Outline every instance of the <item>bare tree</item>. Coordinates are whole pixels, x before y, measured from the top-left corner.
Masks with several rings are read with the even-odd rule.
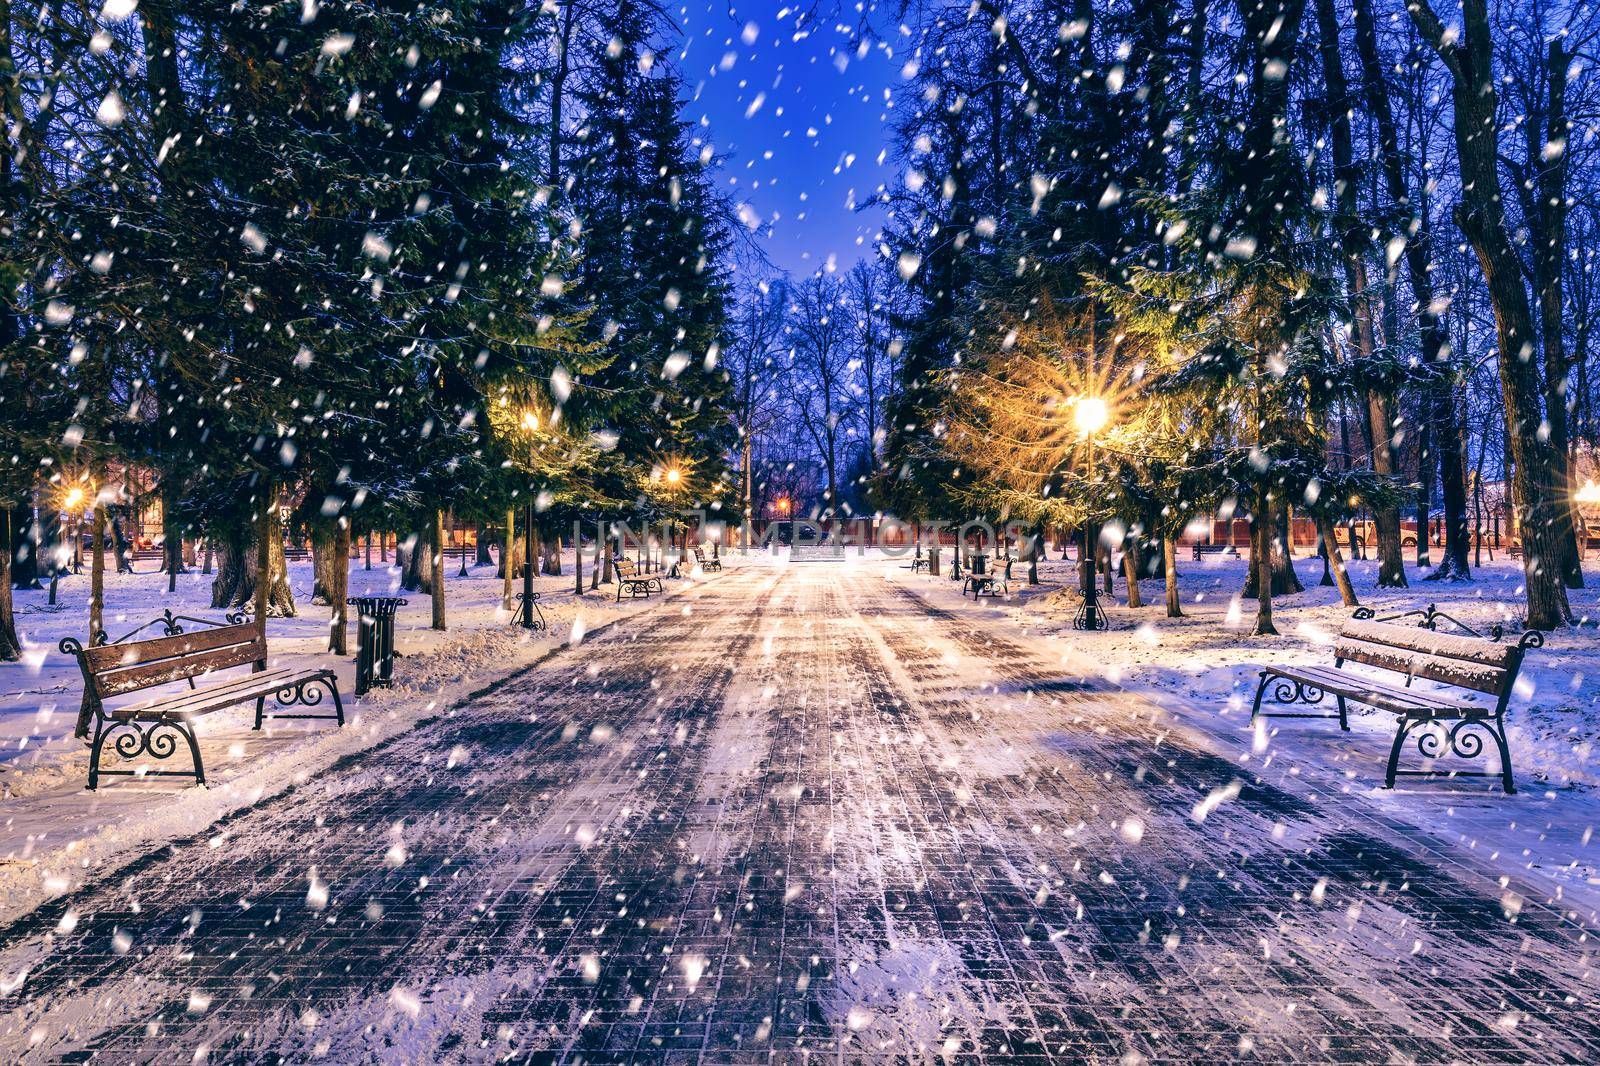
[[[853,386],[850,309],[841,281],[831,276],[817,275],[793,290],[787,332],[791,342],[788,382],[793,411],[822,464],[825,477],[823,516],[833,514],[840,504],[839,476],[845,462],[844,441],[856,415],[857,398]]]
[[[1451,75],[1455,135],[1462,185],[1457,221],[1479,259],[1495,314],[1498,342],[1498,365],[1523,543],[1529,626],[1547,630],[1567,625],[1570,609],[1557,564],[1560,557],[1555,521],[1561,505],[1555,491],[1556,459],[1547,437],[1539,430],[1543,421],[1538,375],[1532,356],[1536,333],[1521,263],[1508,234],[1499,173],[1498,99],[1492,61],[1493,48],[1487,0],[1462,0],[1463,25],[1459,32],[1445,27],[1428,0],[1412,0],[1407,9],[1420,34],[1433,47]]]
[[[783,416],[785,408],[783,387],[789,368],[785,353],[786,303],[788,288],[784,283],[763,283],[746,296],[735,312],[729,342],[722,356],[722,365],[730,383],[729,414],[738,433],[740,494],[746,520],[754,516],[754,465],[763,440]]]

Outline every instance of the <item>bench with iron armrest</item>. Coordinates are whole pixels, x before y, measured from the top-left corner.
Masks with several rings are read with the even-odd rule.
[[[1397,729],[1388,761],[1384,788],[1393,788],[1396,776],[1499,776],[1505,793],[1515,793],[1512,765],[1504,723],[1507,705],[1526,650],[1543,645],[1543,634],[1529,630],[1515,643],[1435,632],[1432,624],[1440,615],[1430,610],[1419,627],[1376,621],[1370,608],[1360,608],[1335,640],[1333,666],[1270,665],[1261,669],[1251,717],[1337,718],[1343,729],[1348,730],[1347,701],[1397,714]],[[1406,738],[1421,728],[1416,747],[1426,760],[1449,754],[1472,759],[1483,753],[1482,729],[1494,742],[1500,758],[1499,774],[1477,771],[1398,770],[1398,763]],[[1276,705],[1318,705],[1329,694],[1336,699],[1337,714],[1263,710],[1262,700],[1270,686]],[[1404,677],[1403,685],[1346,668],[1348,662]],[[1444,692],[1422,691],[1410,686],[1417,677],[1449,687]],[[1491,702],[1475,702],[1465,697],[1467,692],[1484,694]],[[1428,727],[1441,722],[1455,723],[1442,731]]]
[[[659,577],[642,575],[637,563],[624,557],[615,561],[614,566],[618,581],[617,600],[622,598],[624,591],[631,597],[648,597],[654,593],[663,593],[663,586]]]
[[[1003,577],[988,574],[976,575],[970,575],[964,580],[963,595],[971,594],[975,601],[981,596],[988,596],[996,599],[1008,594],[1008,586]]]
[[[1204,555],[1213,554],[1236,554],[1232,545],[1228,543],[1202,542],[1196,542],[1192,547],[1192,553],[1193,561],[1202,561]]]
[[[697,563],[704,572],[713,572],[722,570],[722,564],[720,558],[711,558],[706,556],[703,548],[696,546],[693,550]]]
[[[981,596],[999,597],[1009,591],[1006,579],[990,571],[988,556],[980,554],[969,556],[969,568],[963,582],[963,597],[970,592],[975,601]]]
[[[96,790],[101,776],[192,776],[198,784],[205,785],[204,768],[192,720],[206,713],[255,702],[255,729],[260,729],[264,718],[345,720],[335,674],[331,670],[311,668],[267,669],[267,644],[260,627],[253,623],[228,624],[190,633],[183,633],[168,614],[167,635],[145,640],[97,643],[86,649],[72,637],[60,641],[61,652],[75,656],[83,676],[84,696],[75,733],[88,738],[92,726],[88,789]],[[193,761],[193,770],[105,770],[100,765],[108,741],[118,756],[127,761],[145,755],[162,761],[177,753],[179,740],[185,741]],[[190,688],[149,695],[135,702],[107,704],[109,700],[167,686],[178,681],[187,681]],[[211,675],[249,665],[254,672],[209,681]],[[271,698],[281,708],[304,708],[300,711],[266,713],[266,699]],[[332,699],[332,714],[321,710],[324,689]]]

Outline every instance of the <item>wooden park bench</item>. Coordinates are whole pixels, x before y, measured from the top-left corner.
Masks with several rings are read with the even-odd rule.
[[[697,563],[704,572],[716,572],[722,570],[722,564],[720,558],[708,558],[702,547],[696,546],[693,550]]]
[[[988,557],[983,555],[974,555],[969,557],[969,568],[963,582],[962,596],[970,593],[976,602],[981,595],[997,598],[1009,592],[1006,579],[988,570]]]
[[[1234,548],[1228,543],[1206,542],[1196,542],[1192,547],[1192,553],[1193,561],[1200,562],[1205,555],[1213,554],[1232,553]]]
[[[642,575],[637,563],[624,557],[615,561],[614,566],[618,581],[617,598],[619,602],[625,590],[631,598],[642,596],[647,598],[654,593],[663,593],[663,586],[659,577]]]
[[[1416,746],[1423,757],[1432,760],[1447,753],[1470,759],[1481,755],[1484,745],[1478,728],[1492,737],[1500,754],[1500,776],[1505,794],[1515,793],[1504,713],[1526,650],[1543,645],[1543,634],[1530,629],[1514,644],[1479,637],[1437,633],[1436,624],[1441,615],[1430,608],[1417,627],[1376,620],[1371,608],[1360,608],[1342,628],[1334,646],[1333,666],[1272,665],[1262,668],[1251,717],[1338,718],[1343,729],[1348,730],[1347,700],[1397,714],[1397,730],[1388,761],[1384,788],[1392,788],[1397,775],[1434,776],[1433,770],[1403,771],[1396,769],[1406,738],[1420,728]],[[1338,714],[1262,711],[1262,699],[1270,685],[1275,703],[1317,705],[1329,694],[1335,697]],[[1424,691],[1411,687],[1417,677],[1445,687],[1443,691]],[[1497,776],[1483,771],[1448,771],[1444,776]],[[1348,662],[1385,673],[1380,676],[1346,668]],[[1475,702],[1464,695],[1469,692],[1486,695],[1490,702]],[[1441,722],[1455,723],[1442,732],[1429,727]],[[1404,677],[1399,685],[1389,677]]]
[[[88,649],[71,637],[60,641],[61,652],[75,656],[84,679],[84,696],[77,727],[78,736],[86,736],[93,721],[88,789],[96,790],[101,776],[193,776],[197,784],[205,785],[204,769],[192,720],[204,714],[252,702],[256,703],[255,729],[260,729],[264,718],[336,720],[342,728],[344,717],[335,674],[331,670],[306,667],[267,669],[267,644],[261,626],[230,616],[230,623],[186,634],[170,611],[163,617],[167,635],[149,639],[106,642],[102,633]],[[186,743],[193,760],[193,771],[101,769],[101,756],[108,742],[124,761],[145,755],[162,761],[176,753],[180,737]],[[130,702],[108,703],[116,698],[163,688],[183,680],[189,687],[158,692]],[[280,708],[306,708],[305,713],[265,713],[269,696]],[[253,672],[208,680],[213,675],[248,665]],[[317,713],[325,689],[332,699],[333,713]]]

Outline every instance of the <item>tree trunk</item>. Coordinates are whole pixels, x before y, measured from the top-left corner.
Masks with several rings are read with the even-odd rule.
[[[1369,226],[1360,213],[1357,198],[1362,176],[1354,157],[1351,123],[1351,100],[1340,51],[1337,19],[1332,0],[1315,0],[1321,43],[1322,71],[1327,100],[1338,209],[1337,226],[1346,279],[1355,319],[1354,339],[1361,360],[1369,365],[1376,355],[1376,333],[1366,258]],[[1387,505],[1375,511],[1380,586],[1405,587],[1406,583],[1398,507]],[[1367,415],[1372,441],[1373,472],[1391,478],[1395,471],[1391,397],[1371,389],[1367,396]]]
[[[179,494],[175,485],[167,485],[164,480],[162,494],[164,567],[168,576],[168,592],[176,591],[178,575],[186,571],[183,547],[183,532],[178,517]]]
[[[1345,564],[1336,541],[1334,525],[1330,516],[1318,515],[1316,521],[1326,559],[1332,574],[1333,583],[1338,589],[1343,605],[1347,607],[1359,606],[1359,602],[1351,584]]]
[[[1139,583],[1140,557],[1137,534],[1130,533],[1125,543],[1123,564],[1127,589],[1127,606],[1132,609],[1139,609],[1143,606]]]
[[[14,606],[11,585],[11,575],[12,559],[9,551],[2,551],[0,555],[0,661],[16,661],[20,658],[21,647],[15,624]],[[0,504],[0,543],[9,544],[11,540],[11,510]]]
[[[274,491],[262,525],[265,543],[255,545],[253,568],[255,580],[253,590],[258,613],[265,606],[266,616],[296,617],[297,610],[289,582],[283,540],[283,528]],[[262,581],[263,571],[265,575],[265,590]]]
[[[433,537],[430,521],[420,530],[396,542],[396,564],[401,571],[401,587],[405,590],[431,594],[434,575],[434,545],[430,542]]]
[[[542,538],[543,558],[542,573],[549,576],[558,576],[562,575],[561,556],[561,540],[558,532],[552,532]]]
[[[90,596],[89,613],[89,635],[91,642],[104,630],[104,595],[106,522],[105,505],[97,500],[94,506],[92,524]]]
[[[1462,178],[1462,195],[1456,221],[1477,255],[1495,314],[1506,433],[1513,459],[1512,481],[1521,510],[1529,627],[1550,630],[1568,624],[1571,610],[1560,572],[1556,527],[1557,511],[1566,505],[1554,495],[1555,457],[1538,430],[1542,421],[1538,377],[1533,361],[1534,324],[1518,256],[1507,234],[1499,181],[1499,150],[1490,25],[1486,0],[1463,0],[1464,25],[1460,35],[1447,31],[1427,0],[1414,0],[1406,7],[1421,36],[1434,47],[1452,74],[1453,127]]]
[[[348,589],[350,566],[352,554],[352,535],[348,519],[341,518],[334,538],[333,550],[334,564],[330,569],[331,584],[329,589],[331,611],[329,652],[343,657],[348,654]]]
[[[515,575],[515,557],[517,539],[516,535],[515,508],[508,508],[505,515],[499,567],[499,575],[503,581],[503,608],[510,611],[515,601],[514,579]]]
[[[490,542],[489,527],[480,521],[476,526],[474,567],[485,567],[494,565],[494,560],[490,550]]]
[[[1185,617],[1181,607],[1179,581],[1176,554],[1176,538],[1170,536],[1162,538],[1162,548],[1164,571],[1166,613],[1168,617],[1174,618]]]
[[[1252,523],[1252,551],[1250,567],[1251,583],[1257,593],[1257,617],[1252,635],[1277,635],[1273,620],[1272,589],[1273,585],[1271,556],[1273,543],[1271,509],[1265,489],[1258,491],[1257,505],[1253,508]]]
[[[1568,589],[1585,587],[1576,535],[1576,507],[1571,503],[1570,438],[1568,404],[1570,368],[1564,333],[1563,263],[1566,245],[1567,163],[1571,153],[1564,149],[1546,160],[1544,147],[1558,143],[1565,147],[1571,131],[1565,110],[1569,59],[1559,34],[1547,44],[1548,113],[1542,130],[1539,123],[1524,123],[1528,140],[1528,165],[1539,165],[1539,177],[1528,218],[1535,234],[1532,243],[1532,272],[1538,300],[1544,368],[1545,409],[1549,429],[1548,438],[1553,461],[1551,486],[1556,497],[1553,535],[1556,542],[1562,579]]]
[[[1430,544],[1432,504],[1432,491],[1434,479],[1433,430],[1431,423],[1424,421],[1419,434],[1417,508],[1417,522],[1416,565],[1423,570],[1431,567]]]
[[[40,538],[33,508],[29,501],[13,507],[10,511],[10,534],[6,542],[6,549],[10,555],[10,582],[14,589],[37,590],[43,587],[39,579],[39,556]]]
[[[339,538],[340,529],[321,522],[313,523],[310,536],[313,567],[313,586],[311,604],[336,606],[338,581],[336,576],[342,560],[336,545]]]
[[[1293,566],[1292,547],[1292,524],[1289,508],[1284,505],[1276,516],[1272,558],[1273,595],[1287,595],[1303,592],[1304,588]]]
[[[212,608],[224,610],[234,610],[253,603],[258,610],[264,605],[268,616],[295,617],[297,612],[288,578],[281,536],[281,524],[274,506],[267,515],[258,515],[253,530],[242,529],[229,532],[222,537],[217,570],[212,587]],[[260,581],[263,540],[265,536],[268,581],[263,589]]]
[[[431,628],[438,631],[446,630],[444,549],[445,543],[444,516],[443,509],[434,511],[432,527],[432,544],[430,548],[432,578],[430,591],[431,601]]]
[[[576,596],[582,596],[584,589],[584,579],[582,561],[582,547],[581,528],[578,520],[573,520],[573,534],[575,583],[574,588]]]
[[[251,598],[248,591],[241,598],[240,593],[247,586],[254,587],[247,579],[245,573],[245,560],[247,541],[242,531],[228,530],[218,538],[217,564],[212,587],[211,608],[216,609],[229,609],[239,602]]]

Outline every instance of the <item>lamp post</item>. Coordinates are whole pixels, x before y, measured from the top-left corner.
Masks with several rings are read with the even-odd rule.
[[[1099,535],[1098,524],[1092,521],[1085,521],[1083,551],[1080,563],[1080,579],[1083,602],[1081,609],[1073,624],[1074,629],[1089,631],[1106,630],[1108,623],[1098,604],[1098,585],[1095,565]],[[1073,415],[1075,425],[1085,444],[1087,481],[1093,485],[1096,476],[1094,438],[1109,422],[1110,412],[1105,400],[1095,396],[1082,396],[1075,399]]]
[[[522,577],[521,614],[520,625],[527,630],[536,629],[535,618],[534,559],[535,546],[534,529],[536,495],[530,485],[523,525],[524,555]],[[530,408],[522,413],[521,426],[530,436],[539,430],[541,422],[538,413]]]
[[[666,541],[661,554],[661,567],[667,570],[668,578],[676,579],[681,576],[681,569],[686,552],[687,526],[685,522],[683,533],[685,548],[679,548],[679,535],[678,522],[675,517],[669,517],[663,524]],[[683,485],[684,476],[680,467],[674,463],[661,472],[661,479],[665,486],[667,494],[675,499]],[[666,561],[670,553],[676,553],[676,557],[668,569]]]

